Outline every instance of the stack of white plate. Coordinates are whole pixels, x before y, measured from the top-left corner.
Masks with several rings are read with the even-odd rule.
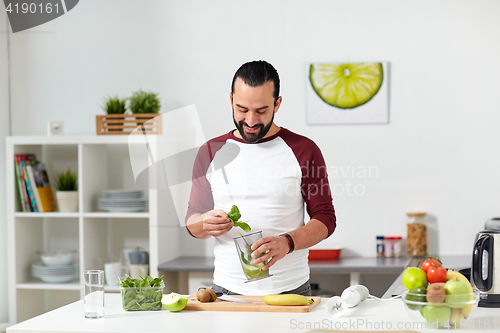
[[[60,283],[69,282],[79,275],[79,265],[69,264],[71,265],[54,265],[48,266],[41,264],[32,264],[32,276],[39,278],[43,281],[49,283]]]
[[[105,190],[104,193],[104,197],[98,199],[98,209],[113,212],[137,212],[144,211],[148,206],[148,199],[143,197],[143,191],[139,190]]]

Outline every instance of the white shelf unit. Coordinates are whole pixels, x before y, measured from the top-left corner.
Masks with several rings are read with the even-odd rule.
[[[179,225],[168,189],[157,187],[158,177],[150,167],[140,174],[137,183],[134,179],[129,156],[129,144],[146,145],[153,161],[162,147],[154,136],[132,138],[118,136],[63,136],[59,137],[19,136],[8,137],[6,141],[7,187],[9,311],[9,323],[19,322],[80,299],[83,293],[83,285],[78,277],[69,283],[45,283],[31,276],[31,264],[41,261],[37,251],[62,249],[76,250],[75,262],[79,264],[80,277],[86,269],[103,269],[105,262],[120,255],[124,246],[140,246],[150,252],[150,276],[158,277],[157,265],[161,262],[167,261],[179,256]],[[74,213],[47,212],[43,213],[22,213],[14,168],[14,157],[15,153],[32,153],[46,165],[49,178],[53,182],[56,173],[70,169],[77,171],[79,188],[79,211]],[[149,199],[149,207],[143,212],[106,212],[97,210],[97,201],[107,189],[141,189]],[[119,287],[106,287],[106,292],[119,292]]]

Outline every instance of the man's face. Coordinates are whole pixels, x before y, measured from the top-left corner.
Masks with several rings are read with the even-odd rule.
[[[255,87],[247,86],[241,78],[237,78],[234,87],[234,93],[230,94],[233,113],[233,117],[234,123],[241,137],[247,142],[253,143],[258,141],[266,136],[273,125],[274,113],[277,112],[281,102],[281,96],[276,100],[276,104],[273,96],[274,88],[273,82],[269,81],[260,86]]]

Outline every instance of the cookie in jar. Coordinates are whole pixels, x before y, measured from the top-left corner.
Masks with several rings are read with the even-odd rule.
[[[407,230],[407,244],[408,256],[414,257],[419,256],[423,256],[427,255],[427,227],[425,223],[426,213],[424,212],[407,212],[408,219]]]

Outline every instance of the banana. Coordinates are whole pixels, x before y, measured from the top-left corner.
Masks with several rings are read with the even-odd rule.
[[[446,280],[458,279],[466,281],[469,285],[469,292],[471,293],[471,297],[470,299],[471,301],[475,298],[472,294],[473,293],[473,289],[468,279],[462,274],[456,271],[447,271],[447,278]],[[466,318],[470,315],[470,314],[473,304],[470,304],[461,309],[461,313],[465,319]]]
[[[467,305],[463,308],[460,310],[462,310],[462,314],[466,320],[469,316],[471,311],[474,304],[471,304]],[[473,300],[473,296],[471,296],[471,300]]]
[[[451,270],[447,271],[447,276],[446,281],[453,279],[458,279],[463,280],[469,282],[469,280],[462,274],[456,271],[452,271]],[[471,288],[471,293],[472,291],[472,286]]]
[[[269,295],[263,296],[263,300],[266,304],[271,305],[291,306],[300,305],[305,305],[313,303],[314,301],[302,295],[292,294],[281,294],[279,295]]]
[[[450,322],[450,326],[452,326],[454,328],[460,328],[461,326],[461,321],[463,317],[462,310],[461,308],[452,308],[451,311]]]

